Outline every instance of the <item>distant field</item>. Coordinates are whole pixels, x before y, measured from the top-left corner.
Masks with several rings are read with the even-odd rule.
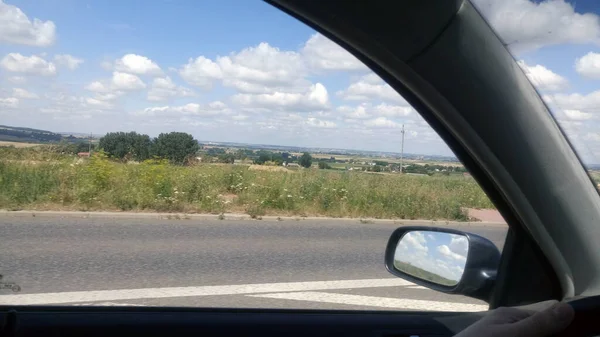
[[[32,147],[41,145],[42,144],[30,143],[19,142],[5,141],[0,141],[0,147],[7,146],[13,146],[17,148],[21,148]]]

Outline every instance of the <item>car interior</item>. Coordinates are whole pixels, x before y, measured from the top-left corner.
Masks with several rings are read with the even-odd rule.
[[[578,156],[535,89],[497,35],[469,0],[333,1],[266,0],[270,4],[316,30],[350,52],[382,78],[415,108],[448,145],[488,195],[509,225],[508,235],[501,253],[490,241],[477,235],[439,227],[401,227],[391,235],[381,266],[394,275],[428,288],[447,293],[464,295],[486,301],[491,310],[501,307],[520,307],[536,311],[536,303],[552,300],[567,301],[575,308],[575,319],[563,336],[592,336],[600,333],[600,325],[593,322],[600,310],[600,256],[596,241],[600,236],[600,198]],[[219,309],[211,308],[11,306],[3,305],[0,309],[0,336],[198,336],[411,336],[452,336],[485,316],[489,312],[381,311],[340,311],[277,309]],[[407,234],[424,231],[465,238],[469,248],[461,281],[444,284],[405,268],[394,256]]]

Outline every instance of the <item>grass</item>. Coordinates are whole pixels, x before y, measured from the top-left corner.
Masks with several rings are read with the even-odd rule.
[[[32,149],[24,149],[34,154],[33,160],[25,159],[15,154],[4,156],[0,148],[0,209],[69,210],[107,210],[211,213],[244,212],[258,219],[265,215],[281,215],[384,218],[401,219],[468,220],[461,207],[494,208],[485,194],[473,180],[460,177],[427,177],[392,175],[379,175],[329,170],[306,169],[288,172],[249,170],[247,166],[206,164],[187,167],[173,166],[161,161],[149,161],[137,164],[116,163],[100,156],[85,160],[69,157],[54,158],[52,154],[36,152]]]
[[[396,260],[394,263],[394,267],[400,271],[415,277],[438,284],[446,286],[452,286],[456,285],[459,281],[448,279],[444,277],[434,273],[415,266],[409,263],[407,263]]]
[[[19,142],[7,141],[0,141],[0,147],[11,147],[20,148],[35,147],[40,145],[42,144],[32,143]]]

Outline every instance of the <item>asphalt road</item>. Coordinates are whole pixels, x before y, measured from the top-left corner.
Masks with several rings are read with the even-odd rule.
[[[383,223],[362,223],[358,221],[336,220],[267,221],[263,220],[181,220],[31,217],[0,216],[0,272],[4,277],[3,282],[13,282],[21,286],[21,291],[0,290],[0,304],[33,301],[53,303],[57,297],[66,305],[153,305],[178,306],[366,309],[417,308],[437,303],[456,303],[484,305],[478,301],[460,296],[443,294],[409,284],[398,284],[403,281],[390,275],[383,266],[383,255],[389,235],[401,224]],[[450,226],[481,235],[502,247],[506,233],[506,227],[496,225]],[[239,286],[226,288],[213,286]]]

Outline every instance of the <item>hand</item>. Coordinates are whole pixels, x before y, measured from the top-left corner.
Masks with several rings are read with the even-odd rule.
[[[483,318],[459,333],[454,337],[479,337],[483,336],[490,337],[545,337],[556,334],[562,331],[570,324],[574,317],[574,310],[569,304],[562,302],[553,305],[541,311],[535,312],[519,309],[506,307],[502,307],[494,310]]]

